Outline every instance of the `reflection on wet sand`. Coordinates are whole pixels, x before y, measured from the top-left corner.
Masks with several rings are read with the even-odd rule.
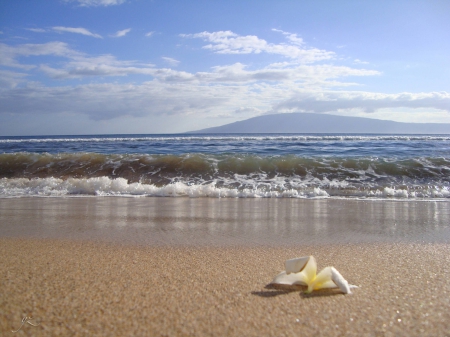
[[[138,198],[102,197],[81,197],[77,198],[36,198],[0,199],[0,236],[10,236],[85,239],[152,245],[282,245],[405,241],[450,242],[450,204],[446,202],[400,201],[378,201],[321,199],[315,200],[281,199]]]

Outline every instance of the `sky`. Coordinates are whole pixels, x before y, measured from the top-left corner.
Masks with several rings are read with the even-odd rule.
[[[375,118],[406,122],[450,123],[450,0],[398,0],[394,1],[318,0],[287,1],[213,0],[1,0],[0,5],[0,136],[33,135],[157,133],[178,133],[226,124],[265,114],[297,112],[306,112]]]

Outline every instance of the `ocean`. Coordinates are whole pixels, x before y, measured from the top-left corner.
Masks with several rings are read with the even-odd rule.
[[[24,197],[107,196],[249,198],[332,198],[421,200],[450,200],[450,135],[391,135],[357,134],[170,134],[166,135],[109,135],[0,137],[0,198]]]

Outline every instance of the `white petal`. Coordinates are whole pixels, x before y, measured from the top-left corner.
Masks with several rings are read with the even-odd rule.
[[[283,271],[275,277],[271,283],[272,284],[294,285],[307,285],[304,279],[304,277],[302,273],[292,273],[288,274],[284,271]]]
[[[305,266],[310,259],[312,257],[308,256],[305,256],[307,257],[303,257],[286,260],[285,265],[285,269],[287,274],[300,272]]]
[[[308,290],[310,292],[314,290],[317,290],[327,288],[337,288],[336,284],[332,281],[331,275],[332,275],[331,267],[326,267],[319,273],[317,275],[314,279],[309,285]]]
[[[304,278],[305,282],[309,285],[316,277],[317,268],[317,264],[315,258],[312,256],[310,256],[308,261],[301,272],[304,276]]]
[[[330,288],[337,288],[338,286],[331,280],[326,282],[321,285],[321,289]]]
[[[348,283],[338,271],[333,267],[331,267],[331,278],[333,282],[337,285],[344,294],[351,294],[351,292],[350,287]]]

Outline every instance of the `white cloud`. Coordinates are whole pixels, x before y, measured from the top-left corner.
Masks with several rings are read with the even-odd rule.
[[[173,58],[167,57],[161,57],[165,62],[172,66],[176,66],[181,62]]]
[[[96,57],[88,57],[82,54],[73,56],[69,62],[67,62],[63,68],[53,68],[47,65],[40,65],[39,69],[48,75],[49,77],[57,79],[80,78],[98,76],[126,76],[132,74],[144,74],[152,76],[155,71],[152,64],[137,64],[134,62],[117,60],[113,55],[104,55]]]
[[[75,67],[66,69],[57,69],[46,65],[42,65],[38,68],[40,70],[50,77],[56,79],[60,79],[81,78],[99,76],[125,76],[135,74],[143,74],[152,76],[155,70],[151,68],[131,67],[122,67],[99,63],[86,60],[86,61],[71,62],[72,65],[79,65]]]
[[[372,113],[381,109],[392,108],[408,108],[412,109],[429,108],[450,112],[450,94],[446,92],[414,93],[385,94],[383,93],[363,92],[355,91],[351,92],[341,91],[322,91],[320,92],[300,92],[293,94],[291,98],[278,103],[273,107],[273,111],[280,112],[309,112],[324,113],[349,110],[354,110],[368,113]]]
[[[330,58],[334,57],[333,53],[304,48],[304,41],[295,34],[274,30],[286,37],[286,44],[271,44],[255,36],[240,36],[232,32],[199,33],[211,44],[206,47],[216,52],[247,53],[271,53],[278,56],[279,62],[261,66],[257,62],[249,65],[241,63],[218,65],[202,71],[194,72],[171,69],[181,63],[176,59],[164,56],[163,60],[168,63],[166,68],[157,68],[150,64],[117,59],[112,55],[90,55],[71,49],[67,44],[60,42],[51,42],[43,44],[0,45],[0,66],[38,71],[53,79],[84,79],[86,84],[93,77],[124,76],[136,74],[146,75],[148,81],[140,84],[103,83],[72,86],[38,85],[24,81],[34,75],[31,71],[27,74],[11,71],[1,71],[0,76],[0,114],[56,114],[67,113],[74,116],[82,114],[93,120],[105,120],[118,118],[166,115],[194,115],[200,117],[214,117],[227,116],[242,119],[269,112],[298,112],[303,111],[320,113],[363,114],[391,109],[418,111],[425,109],[450,112],[450,94],[445,92],[388,94],[358,91],[344,91],[335,89],[359,84],[344,80],[351,76],[351,81],[360,76],[380,76],[380,71],[329,64],[310,64],[326,56]],[[23,63],[25,58],[46,55],[60,57],[56,62],[51,58],[32,65]],[[303,51],[307,56],[297,57]]]
[[[66,2],[77,2],[82,6],[89,7],[94,6],[92,7],[100,6],[104,6],[119,5],[124,3],[128,0],[63,0]]]
[[[283,32],[284,31],[274,30],[286,36],[290,44],[276,44],[270,43],[253,35],[241,36],[230,31],[204,32],[193,34],[180,34],[181,37],[190,38],[198,38],[211,43],[202,47],[208,49],[220,54],[254,54],[265,53],[281,55],[288,58],[304,63],[310,63],[323,60],[328,60],[334,58],[334,52],[322,50],[315,48],[302,48],[303,40],[294,34]]]
[[[117,31],[114,35],[111,36],[115,37],[122,37],[128,34],[131,30],[131,28],[126,29]]]
[[[27,76],[27,74],[3,70],[0,70],[0,88],[12,88],[16,87],[19,83],[23,82],[25,77]]]
[[[258,81],[325,81],[330,79],[348,76],[370,76],[380,74],[376,71],[360,69],[355,69],[343,66],[321,65],[311,66],[313,65],[298,65],[286,68],[273,67],[269,66],[268,67],[252,71],[245,70],[245,66],[239,63],[229,66],[214,67],[215,72],[213,74],[215,78],[215,81],[233,81],[237,82]]]
[[[450,112],[450,94],[445,92],[437,93],[410,93],[390,94],[348,91],[313,91],[306,89],[299,90],[295,85],[281,84],[271,85],[263,83],[255,83],[243,86],[218,83],[211,85],[192,82],[162,82],[157,79],[139,85],[110,83],[60,87],[31,86],[0,91],[0,114],[52,114],[65,113],[86,115],[93,120],[106,120],[126,116],[193,115],[200,117],[237,116],[247,118],[267,112],[334,112],[338,114],[344,114],[353,109],[352,115],[385,109],[421,109],[438,110]]]
[[[294,44],[300,45],[299,46],[304,44],[303,39],[298,37],[297,38],[297,34],[287,32],[277,29],[273,29],[271,30],[277,32],[281,33],[286,36],[286,38]]]
[[[264,112],[259,109],[254,107],[244,106],[246,107],[239,107],[236,109],[234,111],[235,114],[245,114],[258,115]]]
[[[66,27],[58,26],[56,27],[52,27],[53,30],[59,32],[68,32],[73,33],[80,34],[97,38],[102,38],[102,36],[98,34],[95,34],[84,28],[78,27],[79,28],[70,27]]]
[[[26,69],[36,68],[51,78],[60,79],[118,76],[125,76],[135,74],[148,75],[149,79],[156,78],[161,82],[174,83],[184,83],[189,82],[206,85],[215,83],[228,85],[232,84],[247,85],[254,83],[268,82],[272,85],[287,83],[286,85],[298,88],[305,87],[342,87],[358,84],[350,82],[344,82],[339,79],[346,77],[367,76],[380,75],[378,71],[363,69],[356,69],[344,66],[322,65],[309,65],[287,62],[270,64],[266,67],[252,70],[242,63],[237,63],[230,65],[212,67],[211,71],[205,71],[193,73],[166,68],[156,68],[150,64],[141,64],[136,62],[117,60],[113,55],[88,56],[83,53],[70,49],[67,44],[60,42],[52,42],[45,44],[29,44],[10,46],[0,43],[0,64],[11,67]],[[23,56],[51,55],[66,58],[66,61],[52,64],[43,63],[37,66],[19,63],[18,59]],[[172,67],[179,64],[178,60],[168,57],[161,57]]]
[[[52,78],[60,79],[73,78],[79,78],[97,76],[125,76],[129,74],[146,74],[152,76],[155,71],[152,64],[140,64],[130,61],[119,61],[114,56],[108,55],[103,55],[95,57],[90,57],[80,52],[70,49],[66,43],[60,42],[51,42],[43,44],[26,44],[11,46],[0,43],[0,65],[17,68],[28,69],[36,68],[36,65],[31,65],[19,63],[17,59],[23,57],[49,55],[62,57],[69,60],[59,68],[54,68],[46,64],[40,64],[37,68]]]
[[[25,30],[27,30],[38,33],[42,33],[46,32],[46,30],[41,28],[28,28]]]
[[[359,59],[355,59],[354,62],[354,63],[361,64],[369,64],[369,62],[360,60]]]
[[[58,62],[58,68],[47,64],[41,64],[38,68],[50,77],[59,79],[70,78],[79,78],[97,76],[125,76],[131,74],[143,74],[158,78],[160,81],[171,82],[184,82],[188,81],[202,83],[248,83],[265,81],[272,82],[293,82],[298,81],[310,85],[343,86],[354,85],[354,83],[332,82],[336,79],[349,76],[368,76],[379,75],[379,71],[352,68],[343,66],[323,65],[308,65],[293,63],[277,63],[255,70],[248,70],[246,65],[239,63],[230,65],[213,67],[211,71],[192,73],[165,68],[156,69],[150,64],[141,64],[129,61],[120,61],[111,55],[104,55],[93,57],[88,56],[80,52],[70,49],[67,44],[60,42],[52,42],[45,44],[27,44],[12,46],[0,43],[0,64],[26,69],[30,69],[36,66],[22,64],[17,61],[18,57],[45,55],[61,56],[68,60],[64,63]],[[168,57],[161,58],[172,67],[180,64],[178,60]]]
[[[342,66],[320,65],[297,65],[289,67],[268,67],[255,70],[247,70],[245,64],[237,63],[232,65],[213,67],[211,72],[203,72],[191,73],[169,69],[159,69],[154,71],[153,75],[162,81],[171,82],[184,82],[188,81],[200,83],[232,83],[239,84],[262,82],[282,83],[284,82],[295,83],[296,87],[309,85],[341,86],[356,85],[356,83],[340,82],[329,81],[332,79],[349,76],[371,76],[381,74],[377,71],[351,68]]]
[[[150,37],[156,33],[153,31],[151,31],[145,34],[146,37]]]
[[[24,56],[26,57],[31,56],[53,55],[57,56],[70,57],[75,57],[82,54],[70,49],[66,43],[60,42],[51,42],[43,44],[26,44],[11,46],[4,44],[0,43],[0,65],[11,67],[21,68],[26,69],[31,69],[35,67],[34,65],[25,65],[18,62],[16,58]]]
[[[0,43],[0,64],[28,69],[36,66],[20,64],[16,59],[21,56],[44,55],[51,55],[65,57],[68,61],[51,64],[40,64],[38,68],[50,77],[58,79],[79,78],[98,76],[124,76],[132,74],[142,74],[150,76],[164,82],[177,83],[193,82],[200,83],[246,83],[269,82],[275,83],[296,82],[297,87],[306,85],[316,87],[330,87],[355,85],[358,83],[344,82],[337,79],[350,76],[367,76],[380,75],[380,72],[373,70],[359,69],[343,66],[325,65],[314,65],[304,64],[295,60],[270,64],[268,66],[256,69],[250,69],[242,63],[212,67],[210,71],[204,71],[193,73],[166,68],[156,69],[153,65],[127,61],[120,61],[111,55],[104,55],[92,57],[70,49],[67,45],[61,42],[54,42],[45,44],[34,44],[10,46]],[[173,67],[178,65],[180,61],[173,58],[162,56],[163,60]],[[296,35],[280,31],[298,44],[302,43]],[[235,36],[233,32],[217,32],[216,36]],[[263,42],[261,48],[268,50],[267,43]],[[117,33],[125,33],[128,29]],[[60,27],[66,30],[70,28]]]
[[[450,123],[450,115],[448,111],[428,107],[426,108],[382,108],[377,110],[369,115],[362,111],[356,109],[346,110],[340,110],[335,113],[331,112],[328,114],[355,117],[368,117],[376,119],[413,123]]]
[[[232,88],[222,88],[208,87],[203,90],[190,85],[168,84],[163,85],[153,81],[139,85],[130,85],[106,84],[86,85],[74,87],[40,87],[18,88],[6,91],[0,91],[0,100],[1,104],[0,113],[24,114],[28,113],[39,114],[52,114],[63,113],[84,114],[95,120],[105,120],[126,115],[136,116],[155,115],[181,115],[194,114],[201,115],[213,111],[217,104],[226,106],[230,98],[222,96],[226,90],[231,97]]]

